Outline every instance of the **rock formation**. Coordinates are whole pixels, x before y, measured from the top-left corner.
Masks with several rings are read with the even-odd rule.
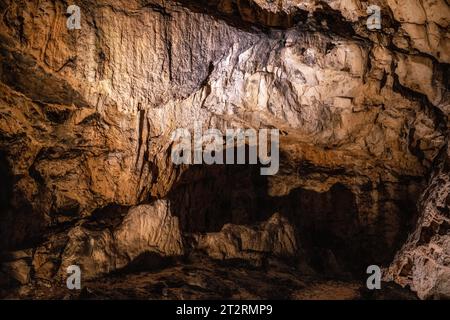
[[[450,187],[449,160],[449,150],[444,150],[440,160],[437,164],[430,183],[419,202],[419,209],[421,213],[417,226],[402,249],[397,255],[386,275],[387,280],[393,280],[404,286],[408,285],[423,299],[431,298],[438,299],[450,299],[450,293],[450,238],[448,233],[450,220]]]
[[[255,231],[247,226],[231,225],[225,225],[220,233],[209,233],[205,235],[200,235],[197,247],[200,250],[205,250],[209,256],[219,260],[228,259],[246,259],[251,261],[260,262],[265,255],[269,255],[291,257],[295,255],[298,249],[296,243],[294,229],[285,218],[276,213],[270,220],[261,224]]]
[[[236,260],[267,268],[276,258],[303,274],[340,279],[361,278],[369,264],[385,267],[385,281],[393,281],[414,291],[421,298],[449,298],[450,278],[448,134],[450,41],[450,7],[445,0],[374,0],[370,3],[356,0],[200,0],[119,0],[80,0],[81,29],[68,30],[66,1],[0,1],[0,5],[0,284],[8,296],[14,286],[34,288],[62,286],[68,265],[79,264],[88,280],[125,270],[144,260],[146,266],[172,259],[182,264],[193,259]],[[275,128],[280,130],[281,171],[275,176],[260,176],[258,165],[175,165],[171,160],[171,135],[177,128],[193,129],[194,121],[205,129],[248,128]],[[381,7],[381,30],[368,30],[367,24],[369,4]],[[311,295],[290,292],[286,297],[300,298]]]

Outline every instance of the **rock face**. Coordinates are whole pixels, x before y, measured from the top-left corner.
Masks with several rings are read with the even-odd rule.
[[[67,265],[79,264],[89,278],[124,268],[148,254],[156,259],[181,258],[199,250],[216,259],[242,259],[260,266],[269,255],[288,257],[323,275],[361,275],[369,264],[388,266],[403,244],[385,277],[417,292],[420,298],[449,297],[448,182],[448,160],[440,160],[448,147],[450,8],[445,0],[374,0],[381,9],[381,30],[367,29],[368,3],[364,1],[268,0],[81,1],[81,30],[68,30],[65,1],[4,1],[0,2],[0,247],[3,275],[22,284],[37,280],[51,282],[56,275],[63,278]],[[233,128],[278,128],[281,133],[280,145],[281,159],[279,174],[262,178],[255,166],[175,166],[170,159],[172,148],[171,134],[178,128],[192,129],[195,121],[205,130]]]
[[[298,251],[294,229],[285,218],[276,214],[267,221],[253,229],[247,226],[225,225],[219,233],[211,233],[201,236],[197,239],[198,243],[197,249],[206,251],[209,256],[216,259],[246,259],[257,262],[260,262],[265,255],[271,255],[285,257],[293,257]]]
[[[437,167],[427,188],[419,203],[421,215],[416,228],[409,238],[407,242],[397,255],[393,263],[386,273],[386,279],[395,281],[403,286],[409,286],[423,299],[450,299],[450,236],[449,232],[450,220],[450,197],[449,150],[442,155],[443,160]]]

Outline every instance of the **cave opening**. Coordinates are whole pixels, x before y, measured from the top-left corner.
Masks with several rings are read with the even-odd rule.
[[[386,265],[390,261],[405,239],[413,224],[415,217],[415,205],[411,200],[411,195],[407,192],[398,194],[401,199],[396,202],[395,218],[390,217],[386,218],[388,208],[372,202],[373,207],[378,206],[377,220],[369,222],[361,217],[362,206],[367,205],[371,201],[361,204],[358,200],[357,187],[353,188],[337,182],[326,191],[319,192],[303,187],[294,188],[288,194],[281,196],[273,196],[269,195],[270,176],[260,176],[259,165],[194,165],[189,167],[174,186],[168,196],[174,214],[178,216],[184,234],[220,232],[226,224],[243,225],[254,225],[266,221],[277,212],[288,219],[295,229],[295,235],[299,248],[297,253],[287,259],[287,263],[297,266],[305,263],[323,277],[360,278],[367,277],[366,270],[369,265]],[[360,189],[368,197],[375,191],[363,185]],[[391,224],[389,219],[396,222]]]

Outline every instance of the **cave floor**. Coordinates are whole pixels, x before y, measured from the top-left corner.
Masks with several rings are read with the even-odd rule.
[[[300,274],[297,270],[282,263],[276,262],[264,267],[252,267],[236,263],[220,263],[206,258],[192,263],[177,263],[167,267],[151,271],[130,271],[107,275],[99,278],[82,282],[82,290],[68,290],[63,282],[62,285],[38,284],[19,287],[3,295],[3,299],[74,299],[89,300],[94,299],[107,300],[111,299],[162,300],[230,299],[243,300],[275,299],[306,300],[359,300],[382,299],[416,299],[415,295],[410,291],[389,283],[383,283],[382,290],[369,291],[365,288],[365,281],[326,279],[314,274]]]

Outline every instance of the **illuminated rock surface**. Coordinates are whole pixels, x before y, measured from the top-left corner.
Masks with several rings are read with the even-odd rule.
[[[0,226],[1,286],[5,288],[19,284],[28,286],[28,294],[40,286],[63,287],[66,266],[79,264],[88,279],[141,266],[164,268],[160,272],[177,273],[184,258],[201,267],[201,259],[233,263],[235,259],[254,268],[270,268],[272,258],[295,269],[295,279],[301,283],[303,274],[315,278],[334,277],[364,287],[366,266],[374,264],[386,267],[385,279],[412,289],[421,298],[449,298],[450,279],[449,264],[448,139],[450,38],[449,31],[450,10],[445,0],[375,1],[382,9],[382,30],[368,31],[366,1],[276,1],[258,0],[236,1],[81,1],[81,30],[67,30],[64,1],[3,1],[0,5]],[[276,128],[280,130],[281,171],[275,176],[261,177],[257,166],[176,166],[170,161],[171,133],[178,128],[192,128],[195,121],[207,128]],[[321,285],[311,285],[311,293],[283,292],[284,298],[320,298]],[[344,293],[345,298],[364,298],[350,289]],[[205,262],[205,273],[214,278],[209,262]],[[186,292],[176,298],[197,297]],[[254,295],[262,298],[270,295],[265,291]],[[27,291],[3,289],[8,294]]]

